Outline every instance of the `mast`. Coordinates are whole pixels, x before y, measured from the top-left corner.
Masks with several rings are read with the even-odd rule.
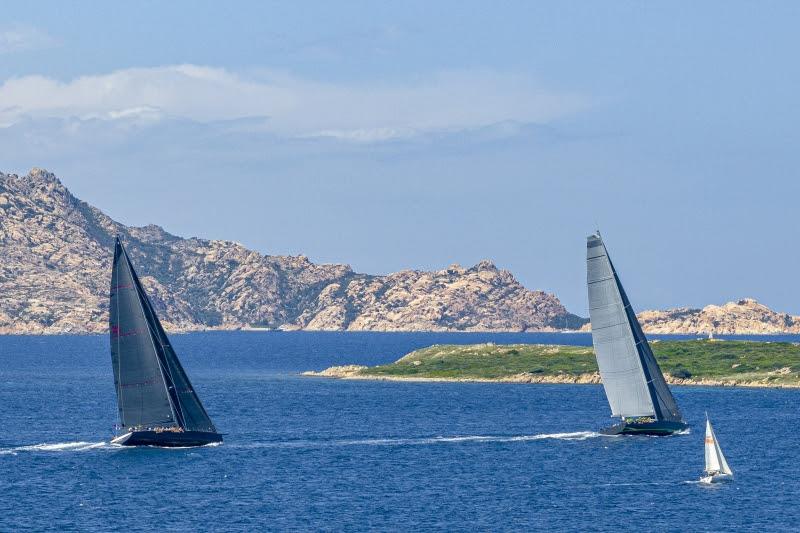
[[[196,394],[171,345],[150,301],[120,240],[117,237],[115,245],[114,266],[112,274],[111,309],[110,315],[112,355],[121,421],[123,426],[146,427],[165,427],[176,426],[186,430],[217,432]],[[138,374],[131,372],[131,367],[146,369]],[[139,393],[130,398],[129,388],[137,389]],[[143,408],[152,403],[158,408]]]
[[[587,280],[593,343],[605,391],[614,416],[629,417],[652,416],[659,420],[681,421],[681,415],[661,372],[599,233],[587,237]]]

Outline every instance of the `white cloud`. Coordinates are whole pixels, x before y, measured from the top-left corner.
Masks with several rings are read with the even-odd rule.
[[[392,85],[381,83],[331,83],[308,80],[277,72],[262,72],[245,76],[222,69],[192,65],[178,65],[152,68],[132,68],[99,75],[84,76],[65,82],[42,76],[30,76],[8,79],[0,87],[0,125],[9,126],[24,119],[73,117],[112,120],[154,121],[174,118],[205,122],[257,117],[264,117],[264,131],[287,137],[327,137],[358,142],[368,142],[410,137],[420,133],[474,128],[505,121],[545,123],[585,107],[585,100],[578,95],[545,90],[529,78],[485,70],[443,71],[420,80]]]
[[[36,28],[24,25],[15,25],[10,27],[0,28],[0,54],[45,48],[53,45],[56,41],[45,32]]]

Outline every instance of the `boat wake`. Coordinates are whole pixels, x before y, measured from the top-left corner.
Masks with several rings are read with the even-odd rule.
[[[397,445],[425,445],[445,443],[484,442],[495,442],[499,443],[510,442],[520,442],[552,439],[559,440],[584,440],[602,435],[594,432],[575,432],[571,433],[560,433],[510,436],[484,436],[480,435],[468,436],[441,436],[425,438],[402,438],[368,439],[331,441],[333,446],[361,445],[386,445],[390,446]]]
[[[512,436],[474,435],[421,437],[417,438],[380,438],[325,440],[306,440],[224,444],[226,447],[237,448],[323,448],[353,446],[419,446],[443,444],[478,443],[510,443],[547,440],[580,441],[598,437],[612,438],[614,437],[591,431],[551,433]],[[13,446],[0,448],[0,456],[29,452],[48,452],[52,453],[79,452],[102,449],[116,450],[125,449],[134,449],[104,441],[96,442],[77,441],[60,443],[45,443],[30,445]],[[202,447],[216,447],[223,443],[209,443]],[[186,448],[167,448],[173,450],[186,450]]]
[[[591,486],[600,487],[626,487],[649,486],[669,486],[677,484],[673,481],[654,481],[650,482],[635,482],[613,483],[604,483]],[[681,484],[689,483],[691,482],[682,481],[677,483]]]
[[[0,456],[7,455],[16,455],[21,452],[81,452],[100,449],[111,450],[134,450],[138,448],[153,448],[161,450],[167,450],[184,451],[189,448],[183,447],[167,448],[146,446],[144,447],[129,447],[103,441],[99,442],[92,442],[79,441],[75,442],[51,443],[5,447],[0,448]],[[200,447],[213,447],[220,446],[222,442],[213,442]]]
[[[8,447],[4,448],[0,448],[0,455],[15,455],[21,452],[75,452],[86,451],[101,448],[108,447],[110,443],[104,442],[92,442],[79,441],[75,442],[53,443],[46,443]]]
[[[236,448],[320,448],[350,446],[418,446],[442,444],[475,443],[505,443],[548,440],[581,441],[592,438],[608,436],[595,432],[585,431],[581,432],[557,433],[549,433],[530,435],[506,436],[477,435],[457,436],[443,436],[412,438],[382,438],[318,441],[285,441],[233,444],[228,446]]]

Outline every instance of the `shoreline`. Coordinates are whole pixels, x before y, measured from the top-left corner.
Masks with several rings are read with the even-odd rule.
[[[495,378],[463,377],[424,377],[366,374],[359,374],[370,367],[356,365],[332,366],[321,371],[304,371],[299,375],[306,377],[348,380],[373,381],[473,383],[539,384],[576,384],[583,385],[602,384],[599,373],[593,373],[573,375],[553,375],[541,376],[533,374],[518,374]],[[675,378],[667,374],[665,379],[669,385],[682,386],[738,387],[751,388],[790,389],[800,389],[800,384],[773,383],[763,380],[749,380],[745,381],[701,379],[700,380]]]

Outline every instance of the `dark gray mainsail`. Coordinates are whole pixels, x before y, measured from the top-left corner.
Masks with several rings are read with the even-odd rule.
[[[188,431],[217,432],[197,396],[168,339],[164,330],[119,238],[116,238],[110,296],[110,334],[112,363],[121,424],[124,429],[158,428],[179,428]]]
[[[594,348],[605,391],[614,416],[627,417],[654,417],[659,420],[681,421],[682,417],[633,310],[604,244],[599,234],[587,237],[587,275],[590,315]]]

